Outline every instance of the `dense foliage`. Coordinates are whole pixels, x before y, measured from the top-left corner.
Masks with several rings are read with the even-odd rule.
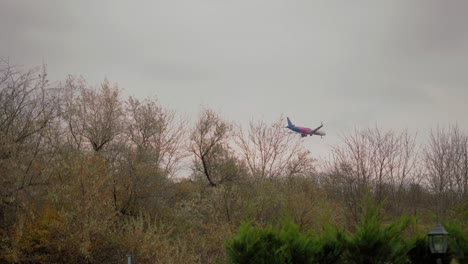
[[[288,217],[277,225],[255,226],[250,222],[246,222],[241,225],[236,235],[227,242],[226,247],[228,254],[228,262],[233,263],[342,263],[350,264],[355,263],[433,263],[434,259],[430,252],[426,237],[420,233],[409,232],[415,221],[407,217],[402,217],[388,223],[384,223],[382,216],[378,207],[369,204],[361,212],[360,221],[355,227],[354,231],[344,231],[340,228],[335,226],[328,226],[319,234],[313,230],[303,234],[299,230],[299,226]],[[448,264],[453,257],[461,263],[465,261],[466,248],[460,248],[460,244],[466,247],[466,235],[458,224],[451,224],[454,236],[450,238],[451,249],[445,258]]]

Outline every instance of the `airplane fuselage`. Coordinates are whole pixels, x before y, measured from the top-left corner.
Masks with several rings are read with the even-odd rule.
[[[319,129],[323,127],[323,124],[322,124],[318,127],[314,129],[309,128],[305,127],[295,126],[287,116],[287,119],[288,125],[285,127],[295,132],[300,134],[303,137],[315,135],[321,136],[321,137],[325,135],[325,133]]]
[[[288,127],[289,129],[293,131],[301,134],[305,134],[308,135],[312,133],[312,129],[304,127],[294,126],[292,127]]]
[[[318,130],[315,130],[315,131],[310,128],[305,127],[293,126],[288,126],[287,128],[297,133],[301,134],[302,137],[310,136],[315,135],[321,136],[327,135],[323,132]]]

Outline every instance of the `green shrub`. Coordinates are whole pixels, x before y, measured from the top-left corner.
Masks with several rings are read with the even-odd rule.
[[[379,264],[390,263],[394,264],[403,263],[433,263],[434,259],[430,252],[426,235],[416,231],[416,237],[407,240],[404,233],[414,220],[408,217],[402,217],[390,223],[384,223],[380,214],[380,206],[369,203],[362,210],[359,223],[355,227],[355,231],[351,233],[334,226],[325,226],[321,234],[316,234],[311,231],[306,235],[301,233],[297,224],[288,218],[284,220],[277,226],[268,225],[264,227],[255,226],[250,222],[242,224],[237,233],[226,245],[229,263],[336,263],[357,264],[366,263]],[[451,222],[446,224],[446,228],[450,234],[449,239],[449,253],[445,256],[447,263],[453,255],[459,263],[467,263],[466,259],[468,247],[468,236],[460,223]]]
[[[342,230],[337,227],[325,226],[321,235],[315,238],[314,243],[314,263],[328,263],[330,264],[335,263],[339,263],[342,256],[347,247],[347,240],[346,233]]]
[[[362,212],[360,216],[360,222],[356,227],[355,233],[349,238],[346,252],[344,257],[345,263],[407,263],[407,257],[408,247],[403,238],[402,233],[410,224],[410,219],[405,217],[384,226],[380,214],[380,207],[369,204]]]
[[[243,223],[240,227],[236,236],[229,241],[226,246],[230,263],[339,263],[341,257],[346,247],[346,237],[345,232],[335,227],[326,226],[321,235],[317,235],[311,232],[308,235],[300,233],[299,226],[290,219],[286,218],[276,227],[269,225],[265,227],[255,227],[250,223]]]
[[[226,246],[228,254],[229,263],[311,263],[313,255],[313,248],[312,241],[306,236],[299,232],[299,227],[288,219],[281,222],[280,228],[269,225],[265,227],[255,227],[250,223],[243,223],[240,227],[236,236],[228,242]]]
[[[284,250],[284,254],[288,262],[293,263],[310,263],[313,257],[313,242],[310,238],[305,235],[300,233],[300,229],[298,225],[294,223],[291,219],[286,219],[281,222],[281,227],[278,233],[280,241],[282,242]]]
[[[466,224],[464,229],[461,223],[454,221],[449,221],[443,224],[443,225],[449,234],[448,240],[448,244],[449,254],[453,256],[459,263],[468,263],[468,234]]]

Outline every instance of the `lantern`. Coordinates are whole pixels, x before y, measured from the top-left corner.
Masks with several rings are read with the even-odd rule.
[[[444,227],[439,224],[438,220],[436,220],[436,223],[433,229],[427,234],[429,242],[429,246],[432,254],[443,254],[447,252],[447,245],[448,247],[447,237],[449,233],[444,229]]]

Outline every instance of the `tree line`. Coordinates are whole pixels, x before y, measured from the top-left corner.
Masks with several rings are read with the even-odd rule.
[[[89,85],[82,77],[69,76],[62,82],[50,82],[45,66],[26,69],[12,65],[5,59],[0,64],[0,240],[0,261],[19,263],[120,263],[129,252],[141,263],[204,263],[221,262],[227,259],[225,244],[245,219],[263,225],[278,223],[282,215],[288,214],[301,230],[320,229],[324,224],[334,223],[352,231],[358,221],[364,198],[368,195],[383,205],[383,210],[388,220],[407,214],[418,217],[422,226],[431,226],[434,216],[457,219],[466,225],[468,218],[468,134],[454,125],[446,129],[436,128],[424,144],[418,146],[415,134],[373,128],[357,130],[342,136],[342,142],[333,148],[330,159],[318,160],[301,144],[301,139],[284,131],[282,117],[270,124],[260,121],[251,121],[247,127],[231,122],[209,108],[201,108],[197,120],[188,120],[163,107],[156,98],[124,98],[121,88],[105,80],[98,86]],[[189,168],[189,177],[180,177],[182,170]]]

